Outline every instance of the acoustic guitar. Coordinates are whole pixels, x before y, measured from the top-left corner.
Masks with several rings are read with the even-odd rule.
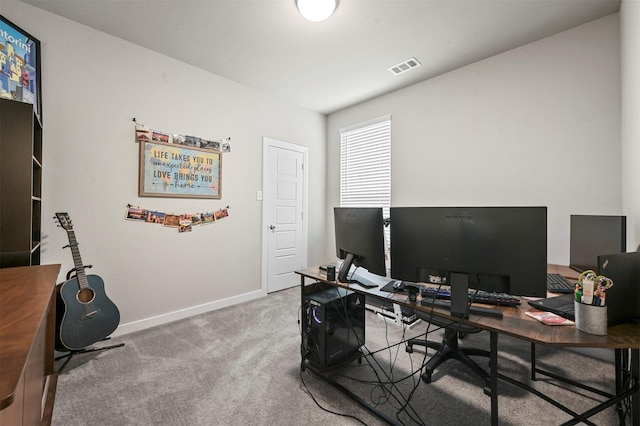
[[[96,275],[86,275],[71,221],[67,213],[55,213],[56,217],[61,227],[65,229],[67,233],[75,267],[72,271],[76,274],[71,278],[67,277],[67,281],[57,286],[56,325],[56,349],[63,351],[73,351],[80,350],[106,338],[118,327],[120,319],[120,313],[115,304],[106,296],[103,279]]]

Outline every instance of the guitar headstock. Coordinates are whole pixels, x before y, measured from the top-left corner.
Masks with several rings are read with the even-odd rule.
[[[59,213],[55,213],[55,218],[61,227],[68,231],[72,230],[72,223],[68,213],[61,212]]]

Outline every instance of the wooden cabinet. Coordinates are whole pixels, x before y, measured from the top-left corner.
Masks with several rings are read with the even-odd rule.
[[[54,371],[55,320],[55,284],[61,265],[41,265],[37,266],[6,268],[0,270],[0,426],[31,425],[50,425],[57,377]]]
[[[0,267],[40,265],[42,166],[42,127],[30,104],[0,98]]]

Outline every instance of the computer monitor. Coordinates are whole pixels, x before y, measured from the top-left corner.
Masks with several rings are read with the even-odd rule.
[[[597,262],[597,257],[602,254],[609,254],[626,252],[626,216],[584,215],[570,215],[570,261],[569,266],[576,271],[581,272],[588,270],[592,270],[597,271],[598,267]]]
[[[340,259],[344,259],[337,279],[342,282],[349,282],[348,273],[352,265],[364,268],[371,273],[382,276],[386,275],[384,239],[384,225],[382,208],[366,208],[334,207],[336,254]]]
[[[453,299],[467,301],[467,288],[493,292],[502,292],[514,295],[546,297],[547,241],[547,207],[391,207],[391,277],[398,280],[439,283],[451,285],[452,313],[461,314],[454,311]]]

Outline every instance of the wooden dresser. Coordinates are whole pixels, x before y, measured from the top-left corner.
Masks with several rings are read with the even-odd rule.
[[[0,425],[50,425],[57,377],[54,371],[55,320],[55,285],[61,265],[41,265],[0,269]]]

